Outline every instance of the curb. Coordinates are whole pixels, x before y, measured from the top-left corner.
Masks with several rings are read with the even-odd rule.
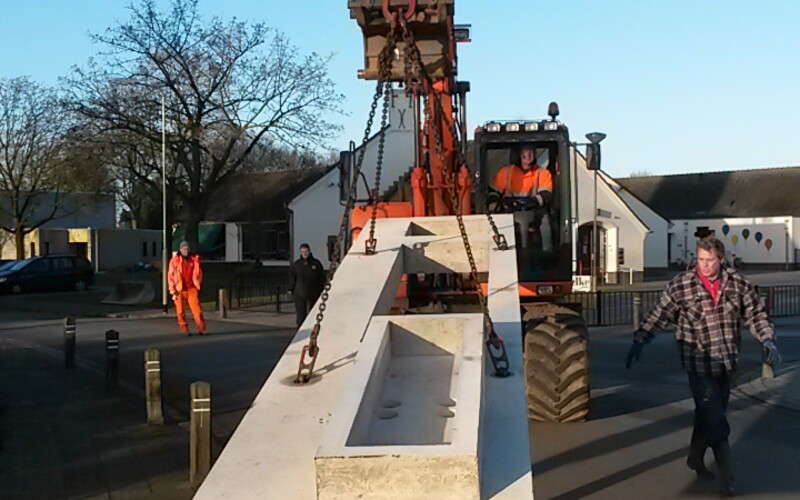
[[[796,384],[791,383],[795,375],[800,369],[800,362],[784,363],[775,379],[762,379],[760,373],[755,371],[744,372],[734,378],[735,386],[731,389],[738,394],[755,399],[770,405],[793,411],[800,412],[800,392]]]

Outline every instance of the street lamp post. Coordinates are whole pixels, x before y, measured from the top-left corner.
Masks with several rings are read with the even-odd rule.
[[[600,168],[600,142],[605,139],[606,134],[597,132],[586,133],[586,138],[591,142],[587,147],[587,167],[594,171],[594,201],[591,260],[591,292],[597,292],[598,255],[598,236],[597,217],[598,213],[597,198],[597,173]]]
[[[166,130],[165,107],[165,99],[162,95],[162,304],[164,315],[168,311],[167,288],[168,248],[167,250],[167,205],[166,182]]]

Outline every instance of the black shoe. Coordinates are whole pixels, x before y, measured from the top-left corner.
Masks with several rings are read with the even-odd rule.
[[[690,452],[686,462],[688,467],[696,472],[697,476],[702,479],[707,480],[712,480],[716,477],[705,465],[702,456],[696,456]]]
[[[733,484],[734,483],[731,468],[731,460],[730,447],[727,440],[724,440],[713,447],[714,454],[719,471],[719,495],[722,497],[731,497],[735,495]]]

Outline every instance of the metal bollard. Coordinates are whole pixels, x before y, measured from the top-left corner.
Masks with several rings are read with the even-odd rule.
[[[75,368],[76,337],[76,320],[72,317],[66,317],[64,320],[64,344],[65,366],[66,369],[71,369]]]
[[[190,431],[190,483],[192,487],[198,487],[203,481],[210,470],[211,464],[211,385],[206,382],[195,382],[190,385],[191,408]]]
[[[146,397],[147,419],[148,425],[163,425],[164,421],[162,409],[161,378],[160,351],[156,349],[147,349],[144,354],[145,366],[145,387]]]
[[[116,388],[118,384],[119,368],[119,332],[115,330],[110,330],[105,333],[106,343],[106,368],[105,372],[106,380],[106,388],[108,392]]]
[[[225,289],[221,288],[218,292],[219,312],[219,319],[226,319],[228,315],[227,293]]]
[[[634,330],[638,329],[640,325],[641,321],[642,296],[640,292],[635,292],[633,295],[633,303],[632,308],[633,326]]]

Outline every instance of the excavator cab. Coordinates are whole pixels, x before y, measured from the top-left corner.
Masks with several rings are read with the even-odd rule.
[[[568,292],[572,281],[572,253],[570,153],[568,128],[564,125],[552,119],[537,121],[489,122],[475,131],[475,163],[477,179],[476,207],[483,207],[491,213],[514,213],[519,281],[529,285],[530,292],[537,296],[559,296]],[[509,170],[513,164],[520,168],[520,153],[522,149],[535,150],[535,168],[545,169],[549,175],[538,175],[532,188],[526,185],[524,192],[516,191],[510,184]],[[543,198],[535,196],[540,189],[550,189],[538,185],[539,179],[552,178],[552,191]]]

